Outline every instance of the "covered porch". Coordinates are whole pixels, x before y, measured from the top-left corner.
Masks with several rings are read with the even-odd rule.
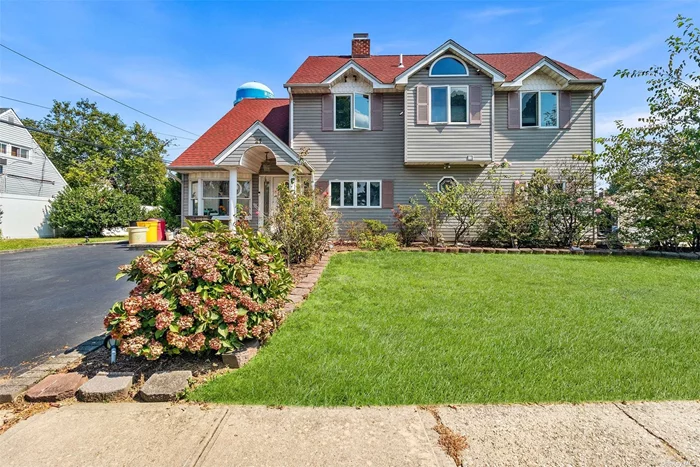
[[[188,172],[183,183],[183,219],[193,220],[216,219],[228,222],[233,229],[239,210],[243,210],[245,218],[253,228],[261,228],[270,214],[275,211],[277,200],[277,190],[281,184],[286,184],[294,189],[314,189],[313,169],[292,150],[261,124],[258,128],[254,128],[233,143],[213,160],[214,167]]]

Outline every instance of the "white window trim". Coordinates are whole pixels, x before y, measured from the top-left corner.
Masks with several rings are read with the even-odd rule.
[[[449,54],[441,56],[432,63],[429,70],[429,77],[444,77],[469,76],[469,69],[466,63],[460,58],[454,55]],[[447,74],[433,75],[433,68],[437,63],[446,58],[452,58],[458,61],[464,66],[465,70],[465,74]]]
[[[32,155],[32,149],[24,146],[14,144],[4,141],[0,141],[0,144],[6,145],[7,149],[7,153],[0,153],[0,157],[10,157],[14,160],[17,160],[26,162],[30,162]],[[18,156],[12,154],[12,148],[22,149],[27,151],[27,156],[26,158]]]
[[[457,181],[453,176],[443,176],[437,183],[436,187],[438,192],[442,192],[441,187],[441,185],[443,181],[448,179],[453,181],[456,185]]]
[[[470,102],[469,85],[433,85],[428,87],[428,109],[429,125],[451,125],[466,126],[470,125]],[[453,88],[466,90],[466,122],[451,122],[451,105],[450,100],[451,92]],[[432,117],[432,88],[447,88],[446,102],[447,110],[447,122],[433,122]]]
[[[221,182],[225,181],[229,183],[229,179],[218,178],[214,179],[198,178],[190,181],[190,198],[189,211],[192,212],[194,207],[194,201],[196,201],[201,209],[203,214],[195,213],[189,214],[193,216],[204,216],[204,199],[224,199],[218,197],[204,197],[204,182],[208,181]],[[246,181],[250,183],[251,189],[250,197],[248,198],[248,207],[249,215],[245,218],[249,220],[252,218],[252,204],[253,199],[252,186],[252,178],[238,178],[237,182],[239,185]],[[210,217],[213,219],[218,219],[220,220],[229,219],[229,215],[216,215]],[[197,196],[192,198],[193,191],[192,186],[195,183],[199,183],[197,190]],[[241,198],[237,186],[237,204],[244,204],[239,202],[238,202]],[[225,199],[229,199],[229,194]],[[228,210],[228,205],[225,206]]]
[[[382,184],[381,180],[330,180],[328,185],[329,201],[328,201],[330,209],[340,209],[344,208],[361,209],[381,209],[382,203]],[[367,183],[367,206],[357,206],[357,183]],[[343,186],[344,183],[353,183],[354,188],[353,199],[353,206],[345,205]],[[375,206],[370,206],[370,183],[379,183],[379,205]],[[331,204],[332,196],[332,183],[340,183],[341,190],[340,197],[341,206],[334,206]]]
[[[372,112],[372,100],[371,93],[363,93],[343,93],[333,94],[333,125],[334,131],[371,131],[372,124],[371,120]],[[370,96],[368,100],[368,115],[369,123],[368,128],[361,128],[355,127],[355,94],[366,94]],[[336,109],[337,97],[350,97],[350,118],[351,128],[337,128],[337,124],[336,120],[337,114]]]
[[[559,129],[560,127],[559,96],[559,90],[541,90],[537,91],[534,90],[530,91],[519,91],[520,107],[520,129]],[[556,97],[555,98],[557,114],[557,121],[556,125],[550,126],[540,126],[541,120],[541,93],[554,93]],[[522,101],[522,93],[532,93],[537,94],[537,125],[533,126],[522,126],[522,114],[523,110]]]

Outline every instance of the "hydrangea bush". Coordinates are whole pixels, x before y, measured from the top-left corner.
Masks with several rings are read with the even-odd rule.
[[[121,268],[117,278],[124,276],[137,284],[128,298],[114,305],[104,320],[105,327],[111,336],[119,341],[119,348],[122,353],[157,360],[162,354],[197,353],[213,351],[219,354],[239,348],[244,340],[252,338],[265,340],[284,318],[282,308],[294,283],[277,244],[262,234],[253,232],[248,226],[240,225],[235,233],[219,221],[190,224],[176,237],[171,245],[159,250],[151,250]]]

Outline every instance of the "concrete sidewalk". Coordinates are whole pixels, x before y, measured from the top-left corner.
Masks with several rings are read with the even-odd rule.
[[[208,406],[165,404],[116,403],[112,404],[76,404],[54,409],[19,423],[0,436],[0,463],[4,466],[124,466],[128,465],[245,466],[348,465],[455,466],[453,460],[444,453],[438,443],[435,417],[428,411],[415,407],[329,408],[271,408],[252,406]],[[683,402],[532,405],[476,405],[438,408],[436,412],[444,425],[467,438],[468,446],[462,453],[463,465],[507,466],[512,465],[700,466],[700,402]]]

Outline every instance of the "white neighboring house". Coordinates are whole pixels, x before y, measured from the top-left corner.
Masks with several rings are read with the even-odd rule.
[[[66,182],[53,164],[41,149],[28,130],[23,127],[20,119],[12,108],[0,108],[0,208],[4,211],[0,226],[3,238],[33,238],[54,236],[54,230],[48,225],[47,217],[51,199],[67,186]]]

